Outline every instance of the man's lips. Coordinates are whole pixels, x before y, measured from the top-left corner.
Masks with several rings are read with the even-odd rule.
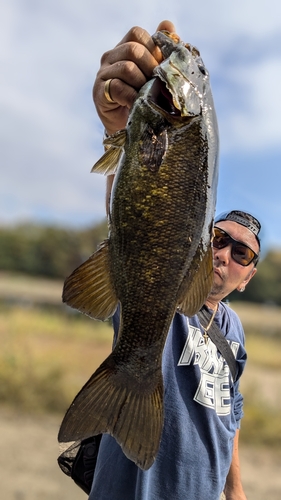
[[[219,268],[218,267],[214,267],[214,274],[217,274],[220,278],[221,279],[223,280],[223,277],[221,272]]]

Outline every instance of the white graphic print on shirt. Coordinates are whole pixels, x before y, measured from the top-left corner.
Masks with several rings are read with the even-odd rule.
[[[177,366],[189,365],[192,363],[199,366],[201,374],[200,382],[194,397],[194,400],[200,404],[215,410],[218,415],[228,415],[230,412],[230,396],[229,373],[229,368],[223,357],[219,354],[215,345],[209,338],[206,344],[199,328],[189,325],[189,334]],[[231,341],[230,346],[236,359],[239,347],[239,343]]]

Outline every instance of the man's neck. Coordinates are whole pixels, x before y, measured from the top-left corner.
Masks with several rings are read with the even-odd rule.
[[[215,310],[217,310],[219,302],[219,300],[212,299],[211,297],[207,297],[209,298],[205,301],[205,305],[210,309],[214,311]]]

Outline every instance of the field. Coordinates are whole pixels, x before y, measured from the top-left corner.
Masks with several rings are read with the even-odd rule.
[[[60,305],[61,283],[2,274],[0,278],[0,402],[1,451],[0,458],[2,495],[5,500],[53,500],[78,500],[86,497],[71,481],[61,473],[56,464],[57,449],[56,436],[60,420],[72,398],[110,350],[112,333],[110,324],[93,321]],[[236,303],[231,306],[237,311],[245,327],[249,360],[241,385],[245,400],[245,412],[241,432],[241,447],[242,475],[249,500],[269,499],[274,500],[281,497],[281,480],[279,471],[281,463],[281,353],[281,310],[270,306],[245,305]]]

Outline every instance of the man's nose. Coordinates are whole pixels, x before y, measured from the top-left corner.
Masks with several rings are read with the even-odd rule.
[[[214,259],[219,261],[226,265],[230,262],[231,258],[231,244],[221,249],[215,249],[214,247]]]

